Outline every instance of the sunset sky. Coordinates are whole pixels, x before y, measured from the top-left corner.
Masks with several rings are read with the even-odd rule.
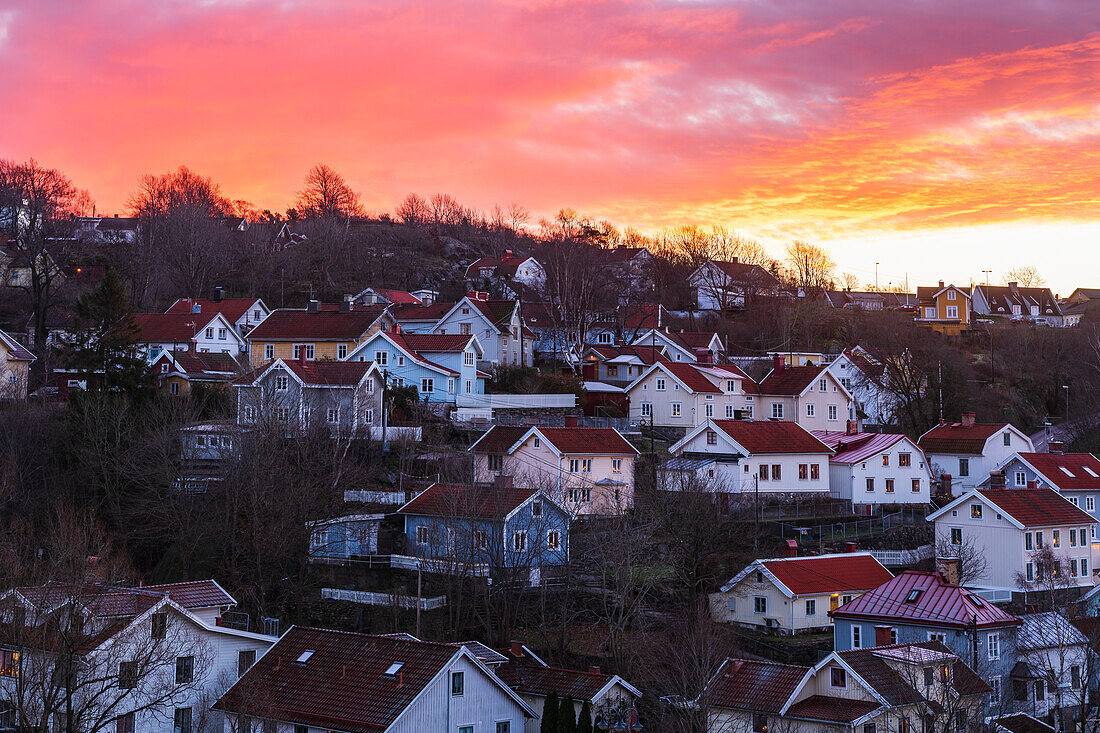
[[[572,0],[385,1],[341,0],[0,0],[0,155],[62,168],[108,212],[121,211],[140,174],[187,166],[216,180],[228,196],[283,211],[309,168],[322,160],[343,173],[373,211],[391,210],[408,192],[447,193],[481,210],[516,201],[543,217],[565,206],[647,232],[678,223],[722,224],[765,243],[777,258],[788,240],[801,237],[830,247],[841,269],[873,283],[876,261],[881,282],[968,282],[1034,263],[1058,293],[1100,282],[1100,3],[1027,0],[880,2],[837,0],[735,2]]]

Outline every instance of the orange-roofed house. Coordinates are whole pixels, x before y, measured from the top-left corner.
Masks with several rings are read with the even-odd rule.
[[[501,476],[511,476],[517,484],[540,488],[576,516],[612,516],[621,514],[634,506],[634,461],[639,452],[614,428],[569,428],[495,426],[469,448],[475,457],[475,480],[489,483]]]
[[[825,630],[832,626],[829,611],[890,580],[893,575],[867,551],[840,554],[755,560],[710,596],[711,615],[715,620],[747,627],[765,628],[784,635]]]
[[[918,312],[915,320],[917,324],[927,326],[938,332],[950,335],[958,335],[970,328],[972,298],[969,288],[961,288],[953,285],[945,285],[941,280],[937,287],[917,287]]]

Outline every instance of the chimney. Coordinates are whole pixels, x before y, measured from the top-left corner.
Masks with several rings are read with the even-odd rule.
[[[345,313],[351,312],[352,308],[352,302],[346,298],[340,302],[340,312]]]
[[[304,344],[299,349],[298,359],[298,363],[302,365],[306,364],[306,349]]]
[[[119,214],[115,213],[114,216],[114,218],[119,218]]]
[[[223,295],[223,286],[216,286],[214,289],[214,293],[213,302],[221,302]]]
[[[1061,455],[1064,451],[1064,445],[1062,441],[1052,440],[1048,442],[1048,454]]]
[[[784,357],[780,354],[773,354],[773,370],[776,372],[782,372],[785,370],[786,364]]]
[[[846,435],[857,435],[859,431],[858,428],[858,421],[850,419],[846,423]]]
[[[574,428],[578,427],[579,420],[577,416],[573,415],[571,416],[565,416],[563,422],[563,426],[569,428]]]
[[[948,557],[938,559],[939,571],[945,582],[954,585],[958,585],[959,577],[959,558]]]
[[[598,675],[603,673],[599,665],[592,665],[594,666],[589,666],[588,670],[589,674],[593,674]]]
[[[886,646],[891,644],[891,635],[892,627],[883,625],[877,625],[874,627],[875,633],[875,646]]]
[[[1033,480],[1031,480],[1027,482],[1026,488],[1030,489],[1034,489],[1038,488],[1037,483],[1037,481]]]
[[[857,543],[849,541],[844,543],[844,552],[849,554],[857,552]]]
[[[400,334],[401,332],[401,327],[399,323],[395,322],[393,326],[393,333],[396,334]]]
[[[734,264],[738,264],[739,262],[739,258],[736,256],[735,256],[731,258],[731,263]]]
[[[514,478],[510,475],[499,474],[494,477],[494,481],[493,484],[495,488],[509,489],[514,487]]]
[[[509,259],[513,257],[513,251],[509,249],[510,250],[505,250],[504,254],[503,259]]]
[[[524,657],[523,645],[520,641],[511,641],[509,646],[509,650],[512,656],[518,659]]]
[[[943,288],[945,284],[943,280],[939,281],[939,288],[941,289]]]
[[[1006,479],[1004,471],[1000,470],[992,470],[990,473],[990,489],[1006,489]]]
[[[1018,289],[1018,282],[1014,281],[1008,283],[1008,287],[1012,290],[1014,291]]]
[[[201,312],[201,304],[197,302],[192,302],[191,309],[191,314],[197,314]]]
[[[315,313],[319,312],[319,307],[320,305],[318,300],[310,299],[307,304],[307,313]]]
[[[976,414],[972,412],[968,412],[966,413],[962,413],[960,420],[962,428],[972,428],[975,426]]]
[[[783,557],[793,558],[798,556],[798,544],[797,540],[791,539],[787,539],[785,542],[785,546],[783,549]]]

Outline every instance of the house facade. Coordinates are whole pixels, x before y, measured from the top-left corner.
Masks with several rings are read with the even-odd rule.
[[[978,315],[1021,319],[1053,326],[1062,326],[1062,313],[1060,305],[1049,288],[1041,287],[1020,287],[1016,281],[1003,286],[977,285],[973,291],[973,310]]]
[[[621,515],[634,506],[634,459],[640,453],[614,428],[585,428],[513,427],[495,426],[469,448],[475,459],[474,470],[476,482],[492,482],[503,476],[512,476],[517,484],[541,489],[577,517]]]
[[[815,437],[834,451],[829,460],[829,484],[831,497],[850,501],[857,512],[877,506],[900,504],[927,505],[930,500],[932,476],[930,467],[924,453],[912,439],[902,434],[876,433],[859,433],[851,423],[848,431],[812,431]]]
[[[158,387],[169,394],[176,396],[187,396],[191,394],[193,385],[202,385],[209,388],[226,388],[240,370],[240,365],[230,353],[208,353],[200,352],[164,351],[152,364],[150,372]]]
[[[630,384],[624,388],[630,400],[630,416],[632,421],[656,426],[689,430],[708,419],[733,418],[738,413],[752,417],[753,395],[747,391],[753,388],[751,379],[734,365],[699,365],[658,360]]]
[[[853,397],[849,409],[849,419],[858,419],[866,424],[883,426],[898,424],[898,398],[890,390],[888,384],[889,377],[883,364],[860,347],[845,350],[827,365],[827,369]]]
[[[7,333],[0,331],[0,400],[12,400],[21,401],[27,398],[28,391],[30,363],[36,358],[33,354]]]
[[[695,293],[696,307],[700,310],[726,310],[744,307],[747,300],[757,295],[777,295],[779,290],[779,282],[772,274],[758,265],[744,264],[735,258],[731,261],[708,261],[695,270],[688,278],[688,285]]]
[[[1093,517],[1050,488],[996,489],[974,489],[926,517],[934,522],[937,547],[972,548],[984,558],[984,567],[966,585],[1005,591],[1029,589],[1040,590],[1056,587],[1093,587],[1092,570],[1095,566],[1091,543]]]
[[[476,335],[483,350],[483,360],[491,365],[529,366],[533,364],[533,333],[528,336],[525,332],[519,301],[489,300],[485,293],[470,293],[440,317],[429,332],[439,334]]]
[[[248,341],[251,366],[266,364],[276,359],[295,360],[304,354],[306,360],[343,360],[362,342],[379,331],[393,331],[395,322],[386,305],[364,306],[345,301],[334,310],[324,308],[316,301],[312,301],[306,309],[277,309],[249,334]]]
[[[174,302],[165,312],[177,314],[188,314],[219,313],[236,328],[240,336],[247,337],[251,330],[269,316],[271,311],[261,299],[251,298],[236,298],[232,299],[220,298],[220,289],[213,299],[201,299],[181,298]]]
[[[247,353],[246,343],[234,326],[219,313],[139,313],[132,316],[138,350],[151,365],[166,351],[207,353],[225,353],[238,357]]]
[[[775,357],[773,370],[757,384],[751,386],[756,402],[754,418],[793,421],[808,430],[839,430],[845,426],[854,403],[851,394],[827,368],[822,366],[787,366],[784,360]]]
[[[728,420],[707,420],[668,449],[672,457],[662,468],[667,490],[678,490],[679,485],[688,478],[716,493],[829,494],[829,460],[832,450],[796,423],[765,421]]]
[[[1088,453],[1062,453],[1053,441],[1050,445],[1052,453],[1019,453],[1008,458],[995,471],[1002,477],[1007,488],[1051,488],[1093,517],[1091,540],[1097,539],[1097,524],[1100,520],[1097,507],[1100,500],[1100,460]],[[992,474],[982,482],[981,488],[989,488]]]
[[[225,733],[262,729],[314,733],[325,731],[385,731],[395,733],[419,733],[423,731],[500,731],[512,733],[524,730],[525,721],[535,716],[534,711],[465,647],[420,641],[406,636],[379,636],[296,626],[287,631],[262,658],[212,706],[226,715]]]
[[[947,335],[958,335],[970,328],[971,322],[971,295],[969,290],[951,285],[945,286],[942,280],[937,287],[917,287],[918,308],[915,322]]]
[[[435,483],[397,511],[403,517],[406,554],[428,561],[428,571],[453,574],[462,572],[483,575],[501,573],[537,586],[544,572],[563,565],[569,556],[568,536],[571,516],[566,509],[536,489],[514,487],[508,481],[500,481],[496,486]]]
[[[347,356],[347,360],[355,362],[371,361],[375,363],[390,385],[415,387],[421,402],[455,404],[459,394],[484,394],[488,375],[477,368],[478,362],[482,360],[483,350],[475,335],[404,333],[398,325],[392,332],[380,331],[369,337]]]
[[[239,425],[280,424],[292,429],[325,428],[342,436],[370,435],[375,428],[385,427],[385,418],[382,401],[385,384],[381,372],[373,362],[348,362],[310,361],[300,358],[296,361],[278,359],[236,380],[237,398],[237,421]]]
[[[833,624],[828,612],[891,579],[892,574],[868,552],[756,560],[723,585],[718,592],[710,595],[710,613],[714,620],[786,635],[830,629]]]
[[[487,283],[496,280],[507,282],[513,280],[535,289],[540,289],[545,285],[546,273],[542,265],[532,257],[514,254],[511,250],[506,250],[501,258],[480,258],[469,265],[466,270],[466,280],[474,284]]]
[[[1003,423],[977,423],[974,413],[964,413],[958,423],[942,423],[923,434],[917,442],[926,455],[934,476],[950,487],[952,494],[956,495],[979,486],[993,470],[1014,454],[1024,452],[1031,453],[1035,451],[1030,437],[1011,424]]]
[[[663,331],[658,329],[649,329],[639,334],[630,342],[632,346],[662,348],[665,355],[670,361],[685,362],[716,363],[721,355],[725,355],[725,348],[718,334],[714,332],[697,332],[673,331],[667,328]]]

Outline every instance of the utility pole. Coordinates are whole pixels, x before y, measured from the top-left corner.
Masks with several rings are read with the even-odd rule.
[[[419,640],[421,637],[421,598],[422,594],[421,561],[417,560],[416,564],[417,574],[417,591],[416,614],[416,636]]]
[[[875,287],[877,291],[879,286],[878,272],[879,262],[875,262]]]
[[[754,557],[758,550],[760,533],[760,515],[759,492],[759,476],[757,473],[754,477],[755,526],[754,537]]]

